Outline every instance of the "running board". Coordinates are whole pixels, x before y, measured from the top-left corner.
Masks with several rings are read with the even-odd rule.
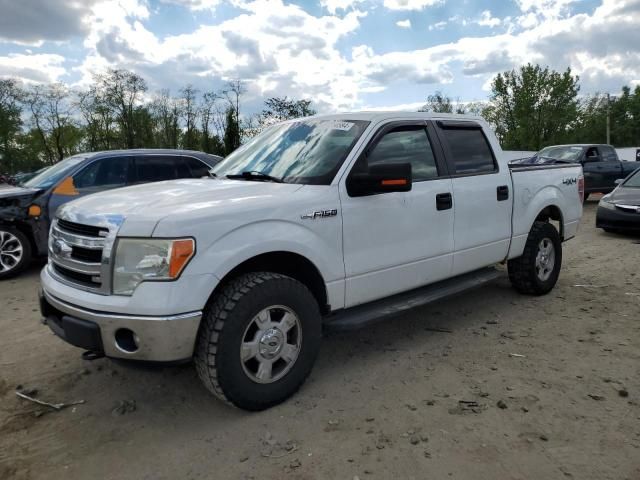
[[[423,287],[365,304],[349,308],[328,316],[324,320],[324,329],[328,331],[344,331],[355,330],[383,320],[417,307],[423,306],[436,301],[483,285],[502,276],[502,272],[492,267],[485,268],[461,275]]]

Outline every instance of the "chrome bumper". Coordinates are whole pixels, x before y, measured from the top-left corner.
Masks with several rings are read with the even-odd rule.
[[[168,316],[134,316],[96,311],[80,307],[60,300],[43,289],[42,295],[45,302],[62,314],[62,320],[65,316],[94,323],[99,328],[104,354],[109,357],[125,359],[166,362],[181,361],[192,357],[196,338],[202,314],[200,311]],[[132,332],[135,339],[135,350],[131,351],[130,347],[123,349],[116,339],[116,332],[122,329],[126,329]],[[56,329],[51,326],[52,330],[57,334]]]

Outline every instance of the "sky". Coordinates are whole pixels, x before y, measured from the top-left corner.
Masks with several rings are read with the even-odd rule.
[[[600,92],[617,93],[623,85],[640,85],[640,0],[161,0],[0,0],[0,77],[16,77],[25,83],[64,82],[78,88],[88,86],[94,75],[109,67],[130,69],[145,77],[151,92],[168,87],[174,94],[187,83],[202,91],[219,89],[231,79],[243,79],[246,89],[244,108],[257,109],[264,98],[276,96],[311,99],[321,113],[373,109],[415,109],[437,90],[461,101],[482,101],[488,98],[491,80],[497,73],[531,62],[562,70],[568,67],[580,77],[581,94]]]

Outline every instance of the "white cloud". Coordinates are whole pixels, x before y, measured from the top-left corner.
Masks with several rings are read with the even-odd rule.
[[[396,22],[396,25],[401,28],[407,28],[407,29],[411,28],[411,21],[408,19],[404,19],[406,20],[401,20]]]
[[[9,77],[16,78],[26,83],[45,83],[56,82],[67,72],[63,65],[66,59],[60,55],[54,54],[10,54],[6,56],[0,56],[0,78]]]
[[[491,12],[488,10],[486,10],[481,13],[480,19],[476,22],[481,26],[486,26],[492,28],[499,26],[501,23],[501,19],[492,16]]]
[[[213,10],[220,4],[222,0],[160,0],[161,3],[179,5],[194,11],[209,10]]]
[[[330,12],[328,13],[335,14],[339,10],[346,11],[355,7],[359,4],[364,2],[366,0],[320,0],[320,4]]]
[[[384,6],[391,10],[421,10],[427,7],[437,5],[443,3],[444,0],[384,0]]]
[[[429,25],[428,27],[429,31],[438,30],[442,30],[446,26],[448,22],[446,21],[441,21],[434,24]]]

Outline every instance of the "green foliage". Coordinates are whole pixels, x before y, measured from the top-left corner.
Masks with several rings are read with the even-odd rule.
[[[304,99],[300,100],[290,99],[286,97],[273,97],[264,101],[265,107],[262,111],[259,118],[259,124],[264,127],[275,123],[290,119],[305,117],[315,115],[316,111],[312,107],[312,101]]]
[[[494,125],[496,133],[504,149],[523,150],[537,150],[546,145],[563,143],[571,137],[571,130],[575,125],[578,114],[578,77],[574,77],[569,69],[561,73],[534,65],[528,64],[519,69],[505,72],[497,75],[492,82],[491,88],[490,103],[485,112],[487,119]]]
[[[241,133],[239,124],[237,119],[237,115],[233,107],[228,107],[226,114],[226,128],[224,134],[224,147],[225,155],[228,155],[240,146]]]

